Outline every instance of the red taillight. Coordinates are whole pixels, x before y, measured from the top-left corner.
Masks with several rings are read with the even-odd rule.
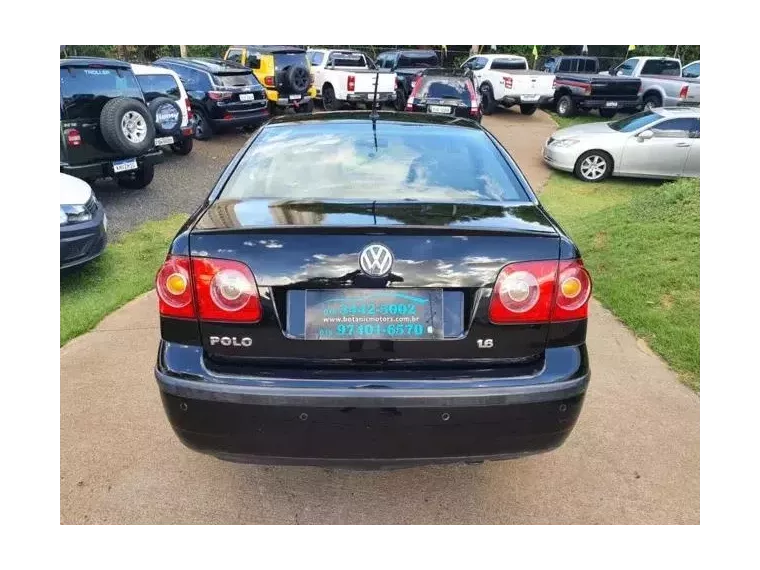
[[[407,101],[405,111],[413,111],[414,100],[423,82],[422,77],[418,75],[412,83],[412,90]]]
[[[169,256],[158,272],[156,279],[156,289],[159,299],[159,311],[162,316],[189,318],[195,317],[195,311],[190,273],[190,262],[187,257]]]
[[[688,94],[688,85],[684,85],[681,89],[679,94],[679,98],[683,99],[687,99],[686,98]]]
[[[223,115],[223,120],[231,120],[235,117],[230,113],[225,113],[224,117]]]
[[[267,87],[274,87],[275,85],[275,80],[274,76],[265,76],[264,79],[264,85]]]
[[[591,85],[588,85],[584,87],[584,95],[588,96],[591,95],[592,89]]]
[[[207,321],[226,322],[230,321],[255,323],[261,319],[262,311],[255,279],[250,269],[241,262],[208,258],[195,258],[191,260],[183,256],[169,256],[159,271],[156,278],[156,288],[159,299],[159,311],[162,316],[185,318],[196,318]]]
[[[513,86],[513,78],[509,76],[504,76],[503,79],[504,85],[506,89],[511,89]]]
[[[591,291],[591,280],[580,260],[562,261],[558,264],[554,260],[512,263],[504,267],[496,280],[489,307],[489,318],[494,324],[529,323],[575,320],[587,317],[588,301]]]
[[[80,146],[82,141],[80,132],[76,128],[71,128],[64,131],[66,137],[67,145],[71,147],[76,147]]]
[[[471,102],[470,107],[470,116],[474,117],[478,117],[480,114],[479,104],[477,96],[475,90],[474,85],[470,81],[466,81],[466,83]]]
[[[556,90],[557,86],[557,81],[555,77],[553,80],[552,86],[552,90]]]
[[[347,90],[352,93],[355,89],[355,76],[350,74],[347,78]]]
[[[185,98],[186,109],[187,109],[188,120],[193,120],[194,116],[191,105],[189,99],[190,98]]]
[[[232,97],[232,93],[223,91],[208,91],[209,98],[215,101],[219,101],[228,99]]]

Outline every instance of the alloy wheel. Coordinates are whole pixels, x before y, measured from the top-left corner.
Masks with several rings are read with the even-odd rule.
[[[145,139],[147,132],[147,125],[144,117],[139,113],[135,111],[129,111],[122,116],[121,125],[122,133],[132,144],[139,144]]]
[[[607,170],[607,161],[602,156],[596,155],[590,155],[583,160],[580,167],[580,171],[584,177],[589,180],[597,180],[604,176]]]

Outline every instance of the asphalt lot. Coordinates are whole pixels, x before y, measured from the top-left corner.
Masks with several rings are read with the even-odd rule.
[[[150,292],[107,317],[94,331],[73,340],[61,349],[61,426],[60,519],[63,524],[684,524],[699,524],[700,478],[699,397],[682,384],[661,360],[641,347],[634,335],[594,300],[590,309],[588,344],[593,377],[579,422],[565,444],[553,452],[520,459],[473,466],[442,466],[389,471],[353,471],[317,468],[269,467],[226,463],[186,449],[175,437],[165,416],[152,372],[159,335],[156,296]],[[172,157],[157,169],[155,181],[144,191],[124,192],[105,186],[96,189],[119,232],[147,218],[161,218],[172,212],[193,210],[246,135],[228,134],[198,145],[188,157]],[[540,160],[539,146],[556,127],[541,111],[530,117],[507,111],[483,121],[513,155],[534,187],[539,189],[551,175]]]

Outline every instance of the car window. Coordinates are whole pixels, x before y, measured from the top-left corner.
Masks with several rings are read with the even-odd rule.
[[[202,90],[209,87],[207,75],[201,72],[181,65],[165,64],[160,64],[176,72],[181,79],[186,90]]]
[[[635,69],[638,62],[638,58],[635,58],[624,61],[617,69],[617,75],[630,76],[632,75]]]
[[[597,61],[592,59],[582,60],[582,66],[579,66],[579,72],[588,73],[594,74],[598,72],[598,68]]]
[[[444,201],[474,200],[491,201],[524,201],[527,197],[513,170],[487,135],[480,130],[462,127],[378,122],[375,130],[363,121],[354,123],[314,122],[265,128],[245,153],[221,193],[223,199],[271,198],[290,199],[340,199]]]
[[[283,70],[287,67],[294,65],[300,65],[306,67],[308,63],[306,57],[306,53],[296,52],[297,53],[290,52],[292,53],[278,53],[274,54],[275,69],[279,71]]]
[[[421,68],[434,67],[438,65],[438,61],[437,56],[433,53],[409,54],[403,53],[399,55],[397,67],[402,68]]]
[[[226,59],[229,61],[237,62],[242,64],[242,49],[229,49]]]
[[[683,77],[688,78],[700,78],[700,62],[695,62],[684,67],[682,73]]]
[[[609,127],[616,131],[629,133],[639,130],[656,121],[662,119],[662,116],[652,111],[643,111],[620,120],[608,123]]]
[[[699,129],[699,125],[697,119],[693,118],[675,118],[660,122],[652,127],[655,136],[661,138],[690,138],[692,133],[698,133]]]
[[[570,63],[570,59],[562,59],[559,64],[558,71],[563,72],[567,72],[571,71]]]
[[[364,56],[358,53],[340,52],[332,52],[328,55],[327,65],[333,65],[336,67],[365,67]]]
[[[680,76],[681,68],[678,61],[661,59],[657,59],[653,60],[649,60],[645,62],[642,68],[641,74],[644,75]]]
[[[250,87],[258,84],[258,82],[252,73],[248,72],[249,73],[219,74],[213,76],[214,84],[221,87]]]
[[[491,63],[490,70],[528,70],[527,61],[523,59],[501,58],[495,58]]]
[[[488,62],[487,58],[483,57],[473,57],[468,60],[463,66],[469,69],[474,70],[480,70],[484,69]]]
[[[471,87],[468,87],[469,79],[461,77],[427,77],[423,76],[422,82],[416,95],[418,99],[455,99],[464,102],[469,106],[471,102]]]
[[[311,51],[306,53],[311,65],[318,66],[321,64],[324,58],[324,53],[320,51]]]
[[[168,97],[174,100],[179,100],[181,97],[179,86],[173,76],[165,74],[155,74],[151,75],[137,75],[138,82],[143,92],[146,102],[149,102],[159,97]]]
[[[103,107],[110,99],[117,97],[129,97],[142,99],[143,95],[135,76],[130,70],[100,67],[94,68],[70,67],[60,67],[60,93],[65,117],[71,119],[99,117]]]

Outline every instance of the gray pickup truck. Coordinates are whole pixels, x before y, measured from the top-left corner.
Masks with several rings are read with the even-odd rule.
[[[644,108],[651,109],[657,107],[688,106],[700,106],[700,84],[699,79],[681,77],[682,73],[681,62],[677,58],[657,57],[632,57],[608,71],[608,75],[636,78],[641,80],[641,95]]]

